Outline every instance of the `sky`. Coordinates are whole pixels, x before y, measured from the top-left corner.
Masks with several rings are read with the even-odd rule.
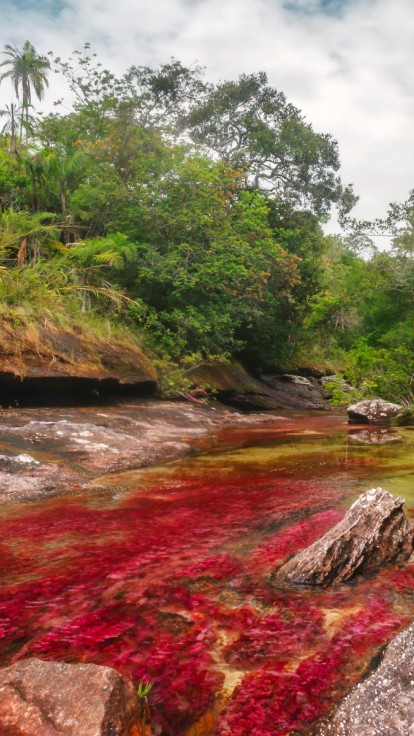
[[[353,213],[364,220],[384,216],[389,202],[405,200],[414,184],[414,66],[412,62],[414,42],[414,0],[4,0],[0,0],[0,49],[7,43],[20,46],[29,38],[40,54],[51,50],[64,59],[89,41],[103,64],[116,72],[124,72],[131,64],[157,66],[174,56],[188,66],[195,62],[206,67],[206,77],[212,81],[233,78],[242,73],[265,70],[271,84],[286,94],[318,132],[329,133],[338,141],[342,164],[341,173],[344,184],[352,182],[360,200]],[[56,76],[51,82],[44,109],[63,94],[62,79]],[[5,80],[0,88],[0,105],[11,99],[11,85]]]

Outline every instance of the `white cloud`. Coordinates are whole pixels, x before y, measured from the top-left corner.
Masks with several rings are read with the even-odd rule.
[[[105,65],[119,72],[133,64],[160,64],[173,55],[189,65],[196,60],[206,66],[209,79],[230,78],[242,72],[266,71],[272,84],[284,92],[302,111],[317,130],[330,133],[339,141],[342,163],[342,175],[345,182],[352,181],[361,200],[356,213],[367,218],[383,215],[389,200],[404,200],[413,185],[414,137],[410,128],[414,115],[414,67],[411,62],[414,33],[414,14],[411,0],[355,0],[343,3],[342,11],[337,14],[314,12],[323,2],[296,0],[297,12],[290,12],[282,0],[155,0],[91,0],[68,0],[54,15],[50,10],[51,2],[25,11],[0,0],[0,47],[11,42],[19,45],[28,37],[40,52],[51,50],[64,57],[90,40]],[[58,77],[49,96],[49,100],[60,96]],[[4,84],[0,90],[3,99],[7,96]],[[341,4],[332,2],[330,8]]]

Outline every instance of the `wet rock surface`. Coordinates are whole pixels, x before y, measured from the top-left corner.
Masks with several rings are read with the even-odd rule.
[[[277,570],[272,577],[273,583],[277,585],[304,585],[319,586],[336,585],[350,580],[355,574],[376,569],[387,563],[398,563],[408,560],[413,550],[414,538],[414,523],[406,518],[403,511],[404,499],[392,495],[380,488],[374,488],[362,495],[349,510],[344,519],[308,548],[295,555]]]
[[[348,407],[347,411],[350,422],[366,424],[388,424],[392,418],[396,416],[402,411],[403,407],[400,405],[385,401],[381,399],[371,399],[358,402]]]
[[[71,664],[47,662],[33,658],[21,661],[0,671],[0,733],[4,736],[130,736],[138,731],[138,702],[134,685],[111,668],[87,664]]]
[[[285,374],[281,376],[266,376],[262,377],[263,380],[277,398],[281,406],[287,408],[323,409],[327,409],[328,405],[321,384],[318,379],[305,377],[299,375]]]
[[[39,496],[53,495],[56,491],[64,486],[74,488],[81,480],[80,475],[70,467],[61,463],[53,462],[42,462],[25,453],[15,454],[0,454],[0,501],[4,502],[29,499]]]
[[[358,685],[343,702],[339,708],[332,722],[320,731],[320,736],[381,736],[411,736],[414,732],[414,623],[409,628],[399,634],[387,648],[380,666],[370,677]]]
[[[242,414],[220,406],[190,404],[189,402],[166,402],[151,400],[136,400],[109,406],[13,410],[0,413],[0,502],[21,500],[71,492],[87,485],[100,475],[153,466],[182,458],[200,449],[208,441],[213,442],[216,431],[224,426],[258,424],[278,420],[274,415]]]
[[[221,400],[231,406],[244,411],[284,409],[312,409],[323,410],[328,409],[328,404],[316,379],[308,379],[301,376],[285,375],[283,376],[262,376],[261,381],[241,391],[236,391],[221,395]]]

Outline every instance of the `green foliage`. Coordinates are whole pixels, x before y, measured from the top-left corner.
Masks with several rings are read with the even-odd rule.
[[[376,227],[386,227],[395,234],[390,250],[382,252],[372,249],[363,257],[347,242],[334,239],[325,255],[325,267],[321,284],[323,288],[312,298],[312,310],[306,321],[305,338],[310,343],[317,334],[317,349],[321,362],[338,356],[340,367],[355,386],[367,396],[377,396],[403,403],[411,402],[413,394],[414,363],[412,358],[414,347],[413,309],[414,283],[414,222],[413,209],[414,203],[412,198],[403,206],[392,206],[387,219],[381,223],[376,223]]]
[[[352,383],[363,388],[366,396],[378,396],[399,403],[411,403],[414,398],[414,357],[412,351],[403,345],[399,346],[392,351],[383,348],[370,346],[365,338],[361,338],[348,353],[346,373]]]
[[[50,62],[27,43],[22,50],[7,47],[4,68],[21,100],[6,108],[0,146],[0,299],[7,308],[35,315],[45,309],[57,314],[86,320],[89,315],[125,324],[131,333],[145,334],[146,344],[157,356],[165,394],[189,391],[188,363],[240,357],[257,369],[291,365],[317,332],[327,347],[347,351],[377,307],[372,303],[369,317],[355,302],[354,277],[360,285],[367,276],[360,258],[333,248],[320,227],[332,204],[350,204],[353,195],[340,184],[337,144],[330,136],[317,133],[283,94],[270,87],[263,72],[215,85],[207,84],[199,67],[186,67],[174,59],[159,68],[133,67],[120,77],[103,67],[87,45],[67,61],[49,55],[54,69],[67,82],[75,103],[69,112],[58,105],[52,115],[36,116],[32,103],[35,95],[41,97],[46,87]],[[394,323],[388,324],[388,341],[399,340]]]
[[[56,218],[54,214],[45,212],[31,213],[26,210],[16,210],[9,208],[0,212],[0,260],[6,260],[20,266],[27,260],[37,260],[56,247],[59,230],[55,223]]]
[[[329,396],[329,401],[332,406],[346,406],[354,403],[366,397],[365,389],[352,387],[346,382],[344,377],[339,374],[332,377],[332,381],[326,381],[323,385],[325,393]]]
[[[391,421],[392,426],[397,426],[401,427],[408,426],[414,426],[414,409],[410,407],[406,407],[400,414],[392,418]]]
[[[73,109],[37,117],[32,103],[47,88],[49,61],[26,42],[22,49],[6,46],[1,80],[12,79],[16,97],[0,114],[0,307],[16,320],[47,313],[60,320],[108,320],[143,336],[156,357],[164,393],[171,396],[191,391],[191,365],[237,357],[256,371],[305,365],[335,370],[354,385],[351,394],[339,384],[331,387],[333,404],[341,404],[365,396],[378,396],[410,403],[414,392],[414,192],[403,205],[391,204],[387,217],[371,226],[393,235],[391,250],[379,253],[369,245],[369,224],[348,220],[350,235],[342,239],[323,235],[322,223],[333,204],[346,213],[355,201],[351,190],[340,183],[337,143],[329,135],[317,133],[283,94],[270,86],[264,73],[244,75],[235,80],[208,84],[200,67],[186,67],[174,59],[158,68],[133,67],[120,77],[103,67],[87,45],[67,61],[50,56],[55,71],[63,76],[74,98]]]
[[[154,683],[146,682],[139,682],[137,690],[137,694],[139,699],[146,699],[153,687]]]
[[[91,268],[95,266],[107,266],[115,270],[119,270],[136,261],[137,257],[137,252],[136,247],[133,243],[129,242],[127,237],[121,233],[117,232],[104,237],[77,242],[69,247],[61,247],[59,250],[67,256],[67,261],[76,264],[81,268]]]
[[[310,209],[319,214],[328,212],[332,203],[341,201],[347,210],[354,201],[349,188],[344,190],[337,175],[339,160],[336,142],[328,135],[315,133],[297,108],[287,101],[284,94],[269,86],[266,74],[261,72],[257,74],[242,75],[235,81],[225,81],[207,89],[203,98],[183,119],[182,126],[187,129],[195,142],[206,146],[224,160],[243,167],[247,170],[254,185],[301,209]]]

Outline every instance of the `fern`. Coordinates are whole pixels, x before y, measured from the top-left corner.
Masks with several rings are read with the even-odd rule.
[[[56,221],[56,215],[48,212],[32,213],[26,210],[16,210],[9,208],[0,213],[0,259],[17,257],[22,245],[27,253],[31,252],[43,255],[56,246],[59,234],[59,227]]]
[[[137,257],[137,250],[135,244],[131,243],[126,236],[120,233],[114,233],[106,237],[82,241],[70,247],[65,249],[72,261],[77,263],[80,267],[85,268],[91,267],[95,265],[106,265],[116,270],[120,270],[128,264],[136,261]]]

